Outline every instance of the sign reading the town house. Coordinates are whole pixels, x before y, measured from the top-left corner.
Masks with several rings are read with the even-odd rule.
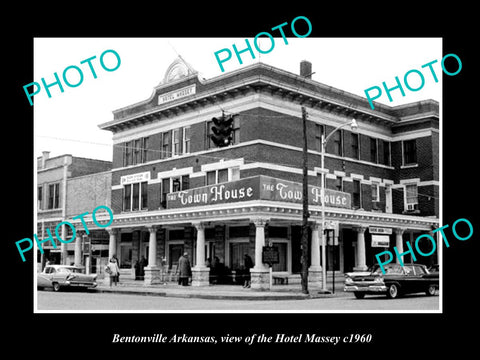
[[[264,200],[295,203],[302,203],[303,194],[302,191],[302,184],[269,177],[262,175],[225,183],[202,187],[171,193],[167,195],[167,208],[178,208],[209,205],[227,203],[241,202],[255,200]],[[329,189],[325,189],[325,206],[330,207],[351,208],[351,198],[350,194]],[[321,188],[314,186],[309,186],[309,204],[314,205],[321,205],[322,201]]]

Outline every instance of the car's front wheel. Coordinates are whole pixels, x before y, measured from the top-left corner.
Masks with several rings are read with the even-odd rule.
[[[53,290],[56,292],[60,291],[60,284],[56,282],[52,284],[53,286]]]
[[[388,288],[387,293],[387,297],[391,299],[397,298],[399,294],[399,290],[397,285],[395,284],[391,284]]]
[[[365,297],[365,293],[359,292],[354,292],[355,297],[358,299],[363,299]]]
[[[435,285],[429,285],[429,286],[426,291],[426,295],[429,296],[434,296],[436,292],[436,288]]]

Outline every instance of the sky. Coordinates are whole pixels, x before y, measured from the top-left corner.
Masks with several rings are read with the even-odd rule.
[[[400,90],[392,91],[392,103],[385,94],[375,101],[391,106],[429,99],[433,99],[440,102],[442,98],[442,72],[440,64],[442,57],[442,38],[288,38],[288,45],[280,38],[275,38],[274,48],[267,54],[261,54],[256,51],[254,60],[248,52],[242,54],[243,65],[239,63],[234,54],[230,60],[223,63],[226,72],[221,71],[213,53],[227,47],[233,54],[232,43],[240,50],[245,48],[245,38],[34,38],[34,81],[40,83],[43,77],[48,85],[55,81],[54,72],[61,79],[64,92],[56,85],[50,87],[51,99],[44,88],[34,97],[34,109],[35,157],[41,156],[42,151],[50,151],[50,157],[66,154],[112,161],[112,136],[110,132],[99,129],[98,125],[113,120],[112,111],[148,99],[152,94],[154,87],[160,84],[169,65],[180,55],[198,72],[201,78],[209,79],[249,65],[258,61],[297,74],[301,60],[312,62],[313,80],[364,97],[364,90],[374,86],[381,86],[384,80],[389,87],[395,86],[395,75],[402,79],[409,70],[416,69],[424,73],[425,85],[418,91],[412,92],[405,88],[405,97],[401,96]],[[78,87],[67,87],[62,78],[64,69],[73,65],[79,67],[83,74],[83,80]],[[114,50],[121,58],[120,66],[114,71],[105,71],[100,64],[100,56],[107,50]],[[420,67],[434,60],[439,60],[433,67],[439,79],[438,84],[434,81],[429,69]],[[106,68],[114,68],[117,62],[112,53],[106,53],[104,59]],[[75,69],[69,69],[66,77],[73,85],[81,80]],[[420,87],[419,77],[413,73],[409,78],[411,88]],[[262,37],[259,44],[260,48],[265,50],[271,47],[270,39]],[[89,62],[94,68],[97,78],[93,76],[88,64],[81,61],[97,56]],[[248,39],[254,50],[253,39]],[[30,106],[26,95],[25,106]]]

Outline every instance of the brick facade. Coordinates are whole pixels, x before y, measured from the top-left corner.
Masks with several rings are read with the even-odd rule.
[[[360,212],[364,217],[384,214],[376,219],[397,214],[414,223],[416,218],[439,217],[439,130],[438,102],[426,101],[395,107],[380,105],[372,112],[366,99],[260,63],[203,82],[194,73],[172,83],[158,85],[150,99],[115,111],[113,120],[100,125],[102,129],[112,131],[114,138],[111,201],[111,207],[115,215],[120,217],[117,227],[132,227],[136,222],[141,226],[147,221],[154,221],[168,232],[173,223],[160,221],[163,212],[171,214],[162,201],[162,193],[204,187],[209,180],[222,178],[229,181],[260,175],[296,182],[302,182],[302,134],[301,107],[305,107],[307,114],[307,128],[309,184],[320,186],[321,160],[321,134],[328,136],[338,127],[355,118],[358,124],[357,132],[345,126],[327,141],[325,157],[326,188],[350,193],[352,200],[352,208],[346,217]],[[209,136],[209,123],[214,116],[221,116],[223,112],[236,115],[234,144],[224,148],[211,147]],[[214,232],[214,239],[206,239],[206,249],[214,244],[215,252],[225,259],[230,257],[227,246],[229,221],[218,222],[213,216],[212,221],[204,220]],[[139,193],[129,195],[133,188],[132,175],[143,177],[144,172],[150,174],[141,191],[147,191],[147,205],[141,210],[139,206],[125,209],[124,196],[141,197]],[[288,227],[288,251],[292,258],[298,258],[299,225],[293,221]],[[194,94],[165,103],[157,104],[160,95],[185,88],[195,84]],[[185,234],[184,249],[194,257],[197,231],[187,230]],[[252,215],[244,225],[249,227],[248,243],[249,253],[255,256],[255,228]],[[345,224],[339,235],[351,247],[352,220]],[[157,248],[157,259],[167,255],[168,235]],[[186,229],[193,229],[190,221],[178,225]],[[294,272],[298,270],[298,262],[290,264]],[[345,257],[351,258],[351,249],[345,249]],[[374,251],[367,245],[367,256]],[[368,222],[357,225],[368,227]],[[235,244],[244,240],[232,240]]]

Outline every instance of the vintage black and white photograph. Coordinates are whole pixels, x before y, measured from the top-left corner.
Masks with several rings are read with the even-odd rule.
[[[297,16],[280,29],[262,28],[254,38],[34,38],[34,79],[25,89],[25,107],[34,104],[35,208],[35,235],[17,244],[20,257],[33,252],[35,312],[140,313],[242,313],[442,313],[442,253],[458,239],[464,241],[471,237],[474,229],[467,218],[460,218],[442,231],[442,77],[459,75],[464,65],[457,54],[444,54],[440,37],[396,38],[321,38],[309,36],[312,24],[307,17]]]

